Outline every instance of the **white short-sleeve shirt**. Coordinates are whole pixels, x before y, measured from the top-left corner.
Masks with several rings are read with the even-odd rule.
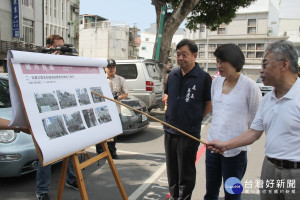
[[[260,105],[254,120],[251,126],[252,129],[260,131],[265,131],[266,135],[266,139],[265,152],[266,156],[273,158],[292,161],[296,162],[300,162],[300,80],[299,77],[286,95],[279,99],[277,99],[275,95],[274,90],[265,95]]]
[[[258,108],[260,101],[262,97],[261,92],[257,84],[252,80],[245,75],[241,74],[235,87],[227,94],[223,94],[222,90],[225,77],[216,77],[213,81],[211,90],[213,110],[212,113],[212,123],[211,121],[208,137],[208,141],[215,140],[219,140],[225,142],[229,140],[238,136],[249,128]],[[246,151],[250,148],[247,146],[240,147],[230,150],[224,152],[224,157],[232,157],[238,154],[242,151]]]

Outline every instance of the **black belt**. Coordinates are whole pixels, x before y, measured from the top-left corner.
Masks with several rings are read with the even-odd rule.
[[[268,160],[276,166],[280,168],[293,169],[299,169],[300,167],[300,162],[294,162],[286,160],[281,160],[267,157]]]

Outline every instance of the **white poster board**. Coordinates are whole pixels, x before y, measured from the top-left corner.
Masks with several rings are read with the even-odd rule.
[[[103,67],[107,66],[107,60],[103,59],[97,59],[55,55],[25,52],[11,51],[8,55],[8,62],[10,58],[13,66],[8,66],[9,72],[9,84],[11,96],[13,115],[11,125],[18,126],[22,126],[27,125],[27,118],[30,125],[32,132],[34,138],[42,156],[39,160],[44,164],[48,164],[52,162],[65,157],[95,144],[122,133],[122,128],[117,108],[115,103],[90,93],[93,91],[108,97],[112,98],[111,92]]]

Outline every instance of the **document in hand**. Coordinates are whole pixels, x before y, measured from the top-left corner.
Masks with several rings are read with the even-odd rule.
[[[103,67],[107,66],[107,60],[58,55],[36,53],[15,51],[10,51],[7,58],[8,62],[9,82],[10,92],[12,104],[12,120],[11,125],[18,126],[29,126],[37,149],[40,161],[46,165],[63,158],[95,144],[122,133],[122,128],[116,104],[91,93],[93,91],[113,99]]]

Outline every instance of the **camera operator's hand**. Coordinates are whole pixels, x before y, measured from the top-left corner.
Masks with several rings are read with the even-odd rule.
[[[57,55],[61,55],[61,52],[58,50],[56,51],[51,54]]]

